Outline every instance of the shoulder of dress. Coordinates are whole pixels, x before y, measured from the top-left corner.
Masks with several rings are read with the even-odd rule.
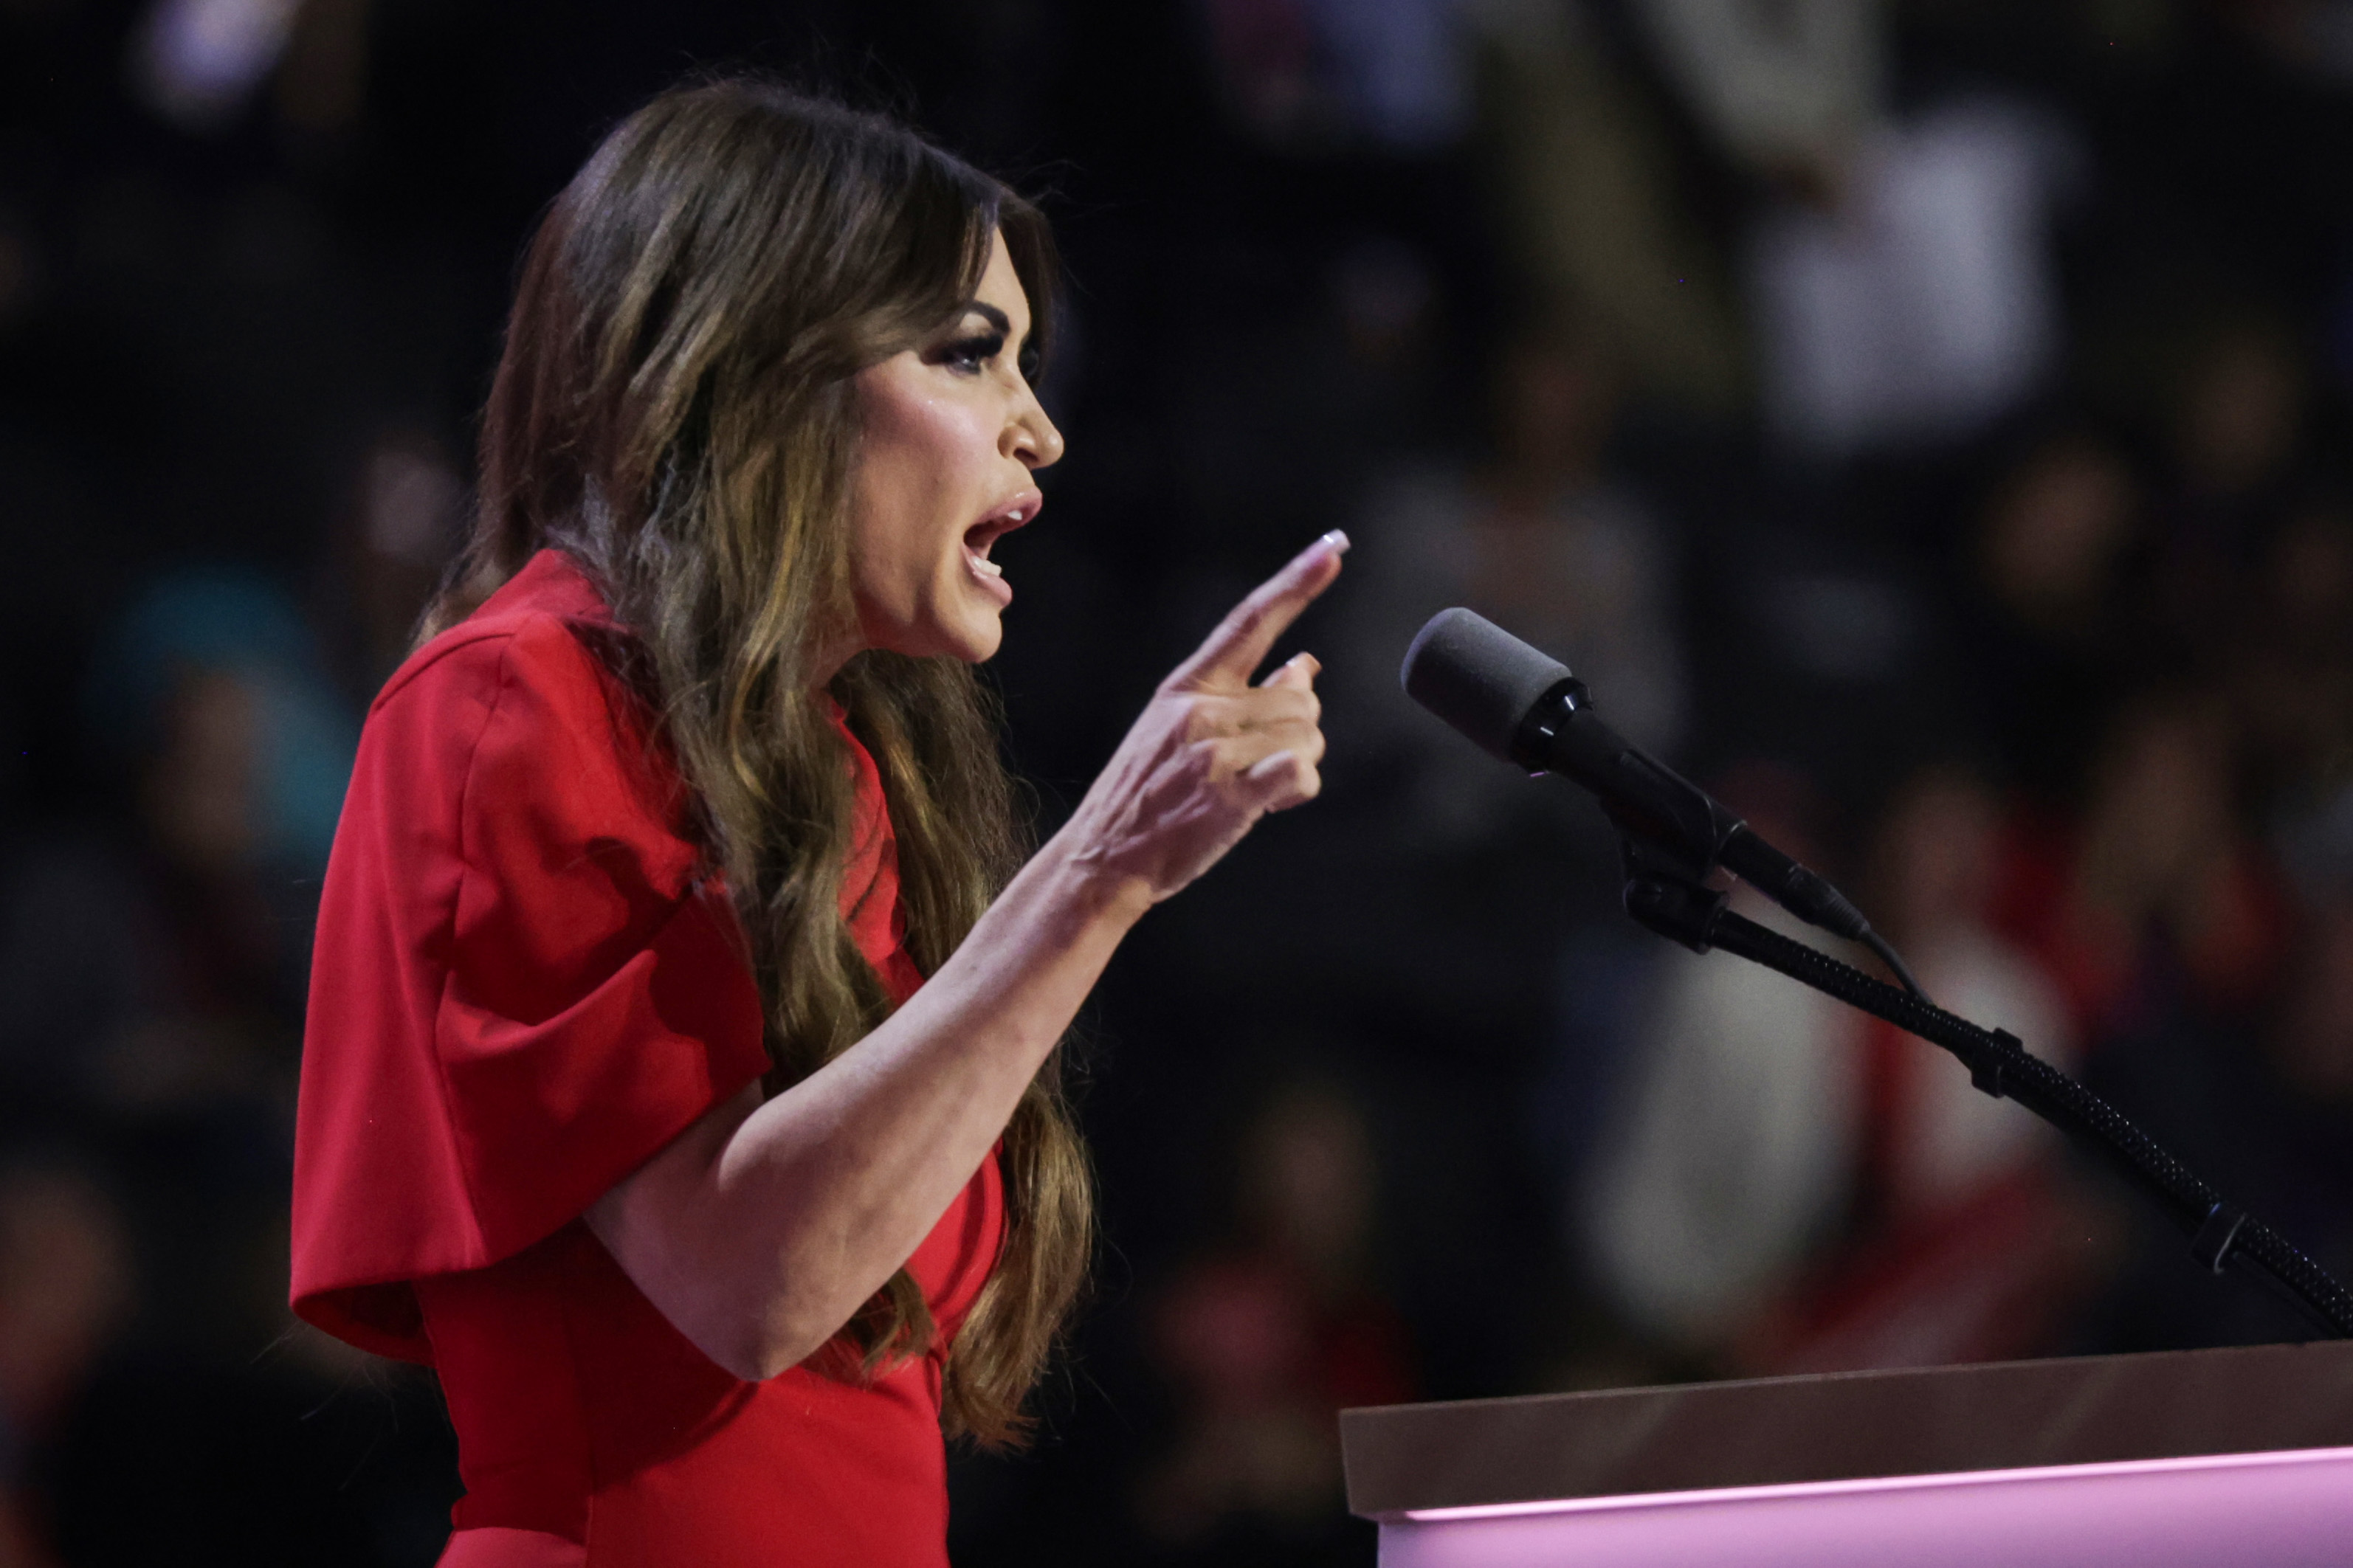
[[[486,616],[477,615],[440,634],[415,652],[386,682],[370,706],[374,714],[419,686],[480,683],[491,689],[518,677],[535,684],[579,684],[585,677],[593,684],[597,669],[596,660],[576,635],[571,618],[545,609],[524,608]]]

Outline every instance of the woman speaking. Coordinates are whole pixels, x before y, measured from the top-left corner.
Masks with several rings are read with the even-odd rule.
[[[1051,240],[1033,206],[895,124],[742,82],[669,93],[616,129],[554,205],[530,247],[485,422],[480,523],[420,647],[374,703],[328,875],[317,942],[297,1142],[292,1296],[301,1316],[360,1347],[434,1365],[447,1394],[466,1487],[445,1564],[944,1564],[944,1432],[1007,1443],[1086,1263],[1091,1212],[1085,1161],[1055,1085],[1054,1047],[1126,930],[1229,849],[1262,815],[1313,797],[1323,745],[1307,655],[1251,683],[1274,638],[1338,574],[1344,538],[1321,539],[1248,598],[1160,688],[1067,825],[1023,863],[989,706],[970,668],[996,652],[1011,591],[991,548],[1039,510],[1034,478],[1063,447],[1031,389],[1053,283]]]

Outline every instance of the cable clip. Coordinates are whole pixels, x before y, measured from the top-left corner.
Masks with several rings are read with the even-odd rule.
[[[2224,1201],[2218,1201],[2209,1212],[2190,1242],[2190,1256],[2200,1267],[2215,1273],[2221,1272],[2239,1233],[2248,1217],[2244,1211]]]
[[[1992,1098],[1999,1099],[2005,1097],[2003,1046],[2010,1052],[2023,1048],[2017,1037],[2002,1030],[1986,1031],[1997,1047],[1978,1054],[1970,1063],[1971,1080],[1974,1087]]]

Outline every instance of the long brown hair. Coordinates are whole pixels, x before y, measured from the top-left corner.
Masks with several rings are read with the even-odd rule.
[[[766,1010],[771,1094],[804,1078],[873,1028],[892,1008],[881,980],[855,948],[839,907],[854,806],[847,757],[810,661],[854,626],[845,500],[858,427],[851,376],[943,327],[973,294],[1001,232],[1045,337],[1056,261],[1045,222],[1030,203],[892,122],[757,82],[726,81],[665,93],[614,130],[554,205],[530,246],[484,425],[480,520],[425,635],[466,615],[543,547],[565,549],[600,584],[625,633],[601,651],[618,676],[649,699],[691,795],[689,816],[739,911]],[[869,650],[849,660],[827,689],[878,764],[896,836],[909,955],[926,974],[945,961],[1018,864],[1025,848],[986,689],[964,663]],[[996,1270],[953,1344],[944,1379],[947,1429],[1000,1447],[1024,1435],[1022,1405],[1082,1279],[1092,1236],[1090,1173],[1060,1088],[1059,1051],[1025,1092],[1003,1141],[1008,1231]],[[921,1290],[902,1268],[857,1314],[819,1365],[855,1377],[930,1348],[937,1331]]]

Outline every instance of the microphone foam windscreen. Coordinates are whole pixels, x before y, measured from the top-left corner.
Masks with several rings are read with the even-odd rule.
[[[1400,672],[1405,693],[1499,759],[1512,762],[1511,744],[1523,721],[1542,697],[1572,673],[1567,667],[1466,608],[1443,610],[1424,626],[1409,648]]]

